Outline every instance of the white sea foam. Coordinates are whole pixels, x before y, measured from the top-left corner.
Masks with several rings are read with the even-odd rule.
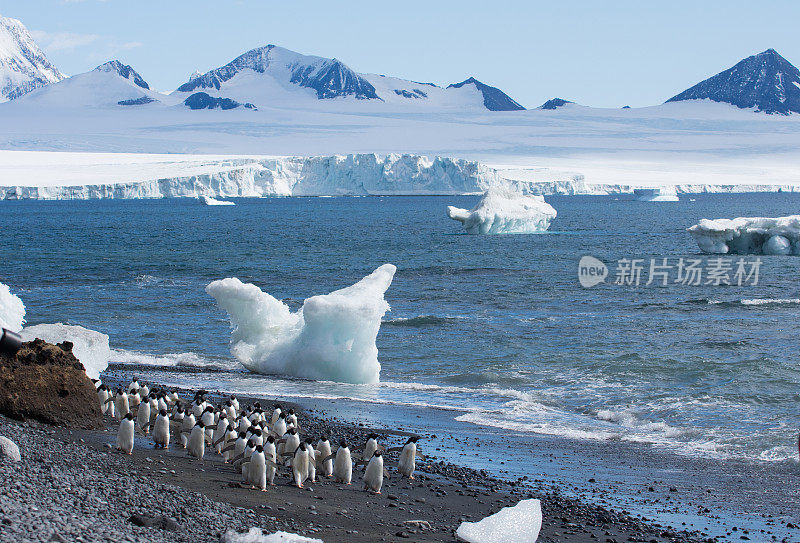
[[[245,284],[235,277],[212,282],[205,289],[229,315],[233,329],[230,352],[250,371],[267,374],[289,375],[316,380],[326,380],[349,383],[374,383],[379,381],[380,369],[376,339],[383,315],[390,309],[383,295],[391,284],[396,268],[390,264],[385,264],[354,285],[340,290],[306,299],[301,309],[293,314],[288,306],[252,284]]]
[[[215,199],[209,196],[202,196],[201,199],[205,205],[210,206],[234,206],[236,202]]]
[[[65,341],[73,342],[73,353],[83,365],[88,376],[93,379],[98,379],[100,374],[107,368],[111,353],[109,346],[109,336],[105,334],[79,326],[66,325],[62,323],[41,324],[24,328],[21,333],[23,340],[28,341],[38,338],[51,343],[59,343]]]
[[[24,304],[21,299],[10,291],[10,287],[0,282],[0,327],[8,329],[14,332],[19,332],[22,328],[25,321],[25,316],[26,312]]]
[[[764,299],[745,299],[741,300],[741,305],[767,305],[774,304],[778,305],[787,304],[800,304],[800,299],[795,298],[793,299],[774,299],[766,298]]]

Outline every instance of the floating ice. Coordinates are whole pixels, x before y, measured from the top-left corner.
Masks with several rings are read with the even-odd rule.
[[[390,309],[383,295],[392,282],[396,267],[390,264],[385,264],[354,285],[325,295],[314,296],[306,299],[301,309],[294,313],[283,303],[252,284],[245,284],[236,278],[228,278],[212,282],[205,289],[229,315],[233,329],[230,352],[249,370],[257,373],[287,375],[316,380],[327,380],[351,383],[374,383],[379,381],[380,365],[377,358],[378,352],[375,342],[383,315]]]
[[[17,296],[11,293],[9,286],[0,282],[0,327],[8,329],[15,332],[19,332],[22,328],[26,312],[25,307],[21,299]]]
[[[637,201],[665,202],[675,202],[679,201],[676,188],[674,187],[661,187],[657,188],[650,188],[634,189],[634,195]]]
[[[231,201],[218,200],[208,196],[202,196],[202,200],[206,206],[232,206],[236,204]]]
[[[513,507],[505,507],[497,513],[485,518],[478,522],[463,522],[455,532],[458,538],[469,543],[496,543],[501,541],[505,543],[535,543],[538,537],[542,522],[542,516],[540,500],[536,499],[522,500]]]
[[[282,531],[267,535],[263,534],[260,528],[254,527],[245,533],[240,533],[230,530],[221,536],[220,543],[323,543],[322,540],[310,538]]]
[[[461,222],[469,234],[533,233],[546,231],[552,219],[556,217],[556,210],[544,201],[542,196],[520,194],[509,189],[501,188],[490,188],[471,211],[450,206],[447,209],[448,217]]]
[[[101,372],[107,368],[111,353],[109,346],[109,337],[105,334],[79,326],[74,326],[58,323],[54,324],[41,324],[24,328],[21,333],[23,340],[28,341],[38,338],[51,343],[59,343],[65,341],[73,342],[73,353],[84,366],[87,376],[93,379],[98,379]]]
[[[730,254],[800,255],[800,214],[783,217],[773,218],[743,217],[732,219],[703,220],[688,229],[703,252],[718,254]]]

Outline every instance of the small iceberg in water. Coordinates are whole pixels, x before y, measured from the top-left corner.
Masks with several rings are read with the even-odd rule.
[[[383,316],[390,308],[384,297],[396,271],[395,265],[385,264],[352,286],[326,294],[307,298],[298,312],[292,312],[287,305],[252,284],[246,284],[234,277],[211,282],[205,290],[229,316],[233,330],[231,342],[231,353],[246,368],[254,373],[286,375],[315,380],[324,380],[360,384],[379,382],[380,368],[376,339]]]
[[[234,202],[215,199],[211,197],[207,196],[201,196],[201,200],[205,205],[212,206],[232,206],[236,204]]]
[[[675,202],[679,201],[676,188],[673,186],[668,187],[634,189],[634,196],[637,201],[662,202]]]
[[[467,210],[448,205],[447,212],[448,217],[462,223],[469,234],[513,234],[536,233],[546,231],[557,214],[556,210],[544,200],[542,196],[521,194],[510,189],[500,188],[489,188],[472,210]]]
[[[715,254],[800,255],[800,215],[773,218],[755,217],[741,217],[733,219],[703,219],[697,224],[687,229],[703,252]]]
[[[25,321],[26,310],[24,304],[21,299],[10,291],[10,287],[0,282],[0,328],[5,328],[13,332],[19,332],[22,328]]]

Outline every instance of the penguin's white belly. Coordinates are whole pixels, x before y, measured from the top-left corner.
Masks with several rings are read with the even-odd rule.
[[[249,466],[249,478],[253,485],[263,490],[266,489],[266,483],[267,479],[266,472],[266,465],[263,453],[259,454],[257,453],[252,456]]]
[[[202,459],[204,455],[205,445],[205,438],[203,429],[196,426],[191,432],[188,446],[189,452],[191,455]]]
[[[352,464],[349,452],[347,453],[337,453],[334,464],[334,474],[336,481],[348,484],[350,484],[352,479]]]
[[[376,459],[371,459],[367,466],[364,476],[364,482],[366,487],[374,492],[380,492],[383,481],[383,462]]]
[[[413,473],[415,469],[415,461],[416,453],[415,448],[408,445],[406,445],[402,451],[398,461],[398,471],[405,477],[410,477]]]
[[[132,420],[126,420],[121,421],[118,433],[116,446],[120,450],[129,454],[132,452],[134,444],[134,424]]]
[[[156,418],[153,430],[153,439],[156,444],[165,447],[169,447],[170,433],[170,429],[169,418],[162,416]]]

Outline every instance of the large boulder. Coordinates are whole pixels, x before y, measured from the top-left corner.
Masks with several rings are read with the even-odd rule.
[[[72,352],[73,343],[65,342],[54,345],[38,339],[25,343],[15,356],[0,355],[0,413],[15,419],[32,419],[49,424],[82,428],[98,428],[102,426],[102,417],[95,387],[86,374],[84,367]]]

